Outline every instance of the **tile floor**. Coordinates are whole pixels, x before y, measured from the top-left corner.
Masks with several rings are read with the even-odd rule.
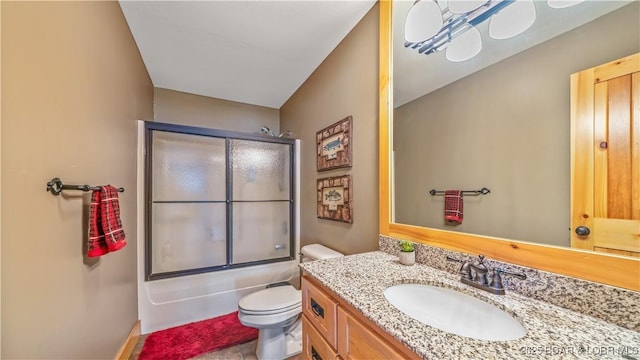
[[[228,348],[200,355],[192,359],[201,360],[256,360],[255,349],[257,340],[251,341]],[[140,353],[146,337],[144,334],[140,338],[129,360],[137,360]],[[300,354],[289,358],[286,360],[302,360],[302,355]]]

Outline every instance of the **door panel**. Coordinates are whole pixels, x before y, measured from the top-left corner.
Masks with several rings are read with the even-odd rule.
[[[225,140],[220,138],[161,131],[154,131],[152,139],[153,143],[152,201],[224,201],[226,197],[225,187],[219,184],[225,184],[226,173],[225,166]]]
[[[235,202],[233,206],[232,214],[233,220],[233,258],[232,263],[236,264],[262,260],[282,258],[290,256],[290,232],[291,226],[290,221],[291,215],[289,202]]]
[[[638,243],[638,234],[640,234],[640,221],[633,221],[618,219],[596,218],[594,221],[594,235],[596,239],[594,246],[605,248],[615,249],[628,252],[639,252]]]
[[[631,164],[635,165],[631,168],[632,175],[631,191],[632,197],[637,200],[632,203],[632,218],[637,220],[640,219],[640,197],[640,72],[635,72],[632,76],[632,85],[631,85],[633,97],[632,98],[632,110],[631,129],[633,141],[631,151]]]
[[[572,141],[572,231],[580,226],[588,226],[592,232],[586,236],[579,236],[572,232],[572,247],[630,256],[640,256],[640,87],[640,53],[572,75],[572,122],[571,127]]]
[[[153,236],[151,240],[152,257],[152,273],[154,274],[225,265],[226,261],[226,204],[222,203],[154,203],[152,207],[152,230]]]
[[[246,140],[233,139],[230,144],[231,168],[234,185],[232,191],[234,201],[261,201],[290,200],[290,185],[289,181],[290,175],[290,145]]]
[[[608,130],[605,138],[606,148],[596,147],[596,151],[606,154],[607,161],[606,168],[602,169],[607,175],[607,199],[596,199],[596,203],[601,202],[606,206],[606,213],[602,217],[617,219],[631,219],[631,191],[631,143],[630,121],[631,97],[631,75],[611,79],[605,83],[596,84],[596,87],[607,86],[607,91],[596,91],[596,103],[607,102],[606,113],[601,117],[596,115],[596,120],[605,121],[604,127]],[[596,166],[596,174],[601,170]],[[603,100],[597,97],[604,96]]]

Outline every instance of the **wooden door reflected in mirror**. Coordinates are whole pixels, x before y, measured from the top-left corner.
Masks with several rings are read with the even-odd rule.
[[[571,125],[572,161],[572,247],[576,248],[636,257],[640,257],[640,54],[636,54],[573,74],[571,80],[572,121]]]

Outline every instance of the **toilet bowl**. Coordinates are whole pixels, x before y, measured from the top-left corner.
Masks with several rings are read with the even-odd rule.
[[[300,317],[302,310],[301,291],[290,285],[284,285],[268,288],[252,293],[239,300],[238,307],[238,318],[243,325],[259,329],[256,351],[256,357],[261,360],[281,360],[300,353],[302,349],[302,333]],[[342,254],[318,244],[312,244],[302,248],[301,253],[305,261],[321,260],[343,256]]]

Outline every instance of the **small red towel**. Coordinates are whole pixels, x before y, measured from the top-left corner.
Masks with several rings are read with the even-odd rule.
[[[457,225],[462,223],[463,217],[463,195],[461,190],[445,190],[445,219],[449,225]]]
[[[118,190],[110,185],[100,187],[100,190],[93,190],[90,209],[89,224],[88,249],[87,255],[90,257],[97,257],[122,248],[126,245],[125,235],[121,223],[118,198]]]
[[[102,226],[105,236],[105,241],[108,247],[109,251],[113,252],[122,248],[127,244],[120,217],[119,203],[118,198],[118,190],[113,186],[108,185],[101,187],[101,218]]]
[[[89,220],[89,225],[87,249],[87,253],[89,257],[97,257],[108,253],[109,251],[108,247],[105,241],[104,231],[102,230],[101,213],[100,207],[101,203],[101,190],[94,190],[92,194],[91,200]]]

